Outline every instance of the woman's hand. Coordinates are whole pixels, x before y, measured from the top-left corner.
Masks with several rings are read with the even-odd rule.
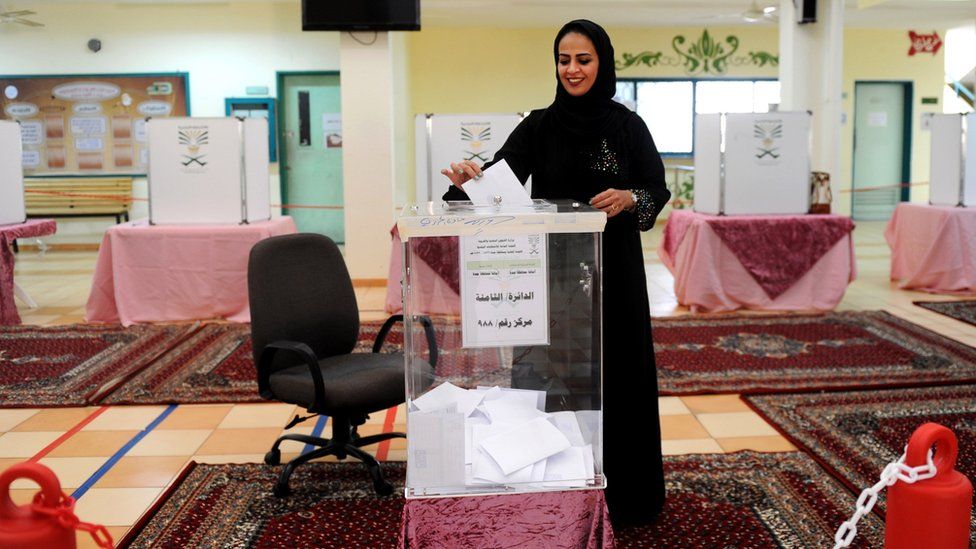
[[[465,160],[458,163],[450,163],[450,170],[446,169],[441,170],[441,173],[450,179],[453,185],[461,189],[461,185],[472,179],[476,180],[482,178],[482,171],[480,167],[471,160]]]
[[[610,188],[595,196],[590,200],[590,204],[594,207],[606,212],[608,218],[614,217],[622,211],[632,209],[635,205],[632,194],[630,190],[619,190]]]

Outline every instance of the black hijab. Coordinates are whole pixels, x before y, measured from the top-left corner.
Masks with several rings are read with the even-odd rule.
[[[589,20],[579,19],[565,24],[557,34],[553,47],[557,85],[555,100],[549,108],[558,127],[563,130],[578,136],[600,137],[609,132],[618,130],[630,111],[612,99],[616,93],[615,59],[613,46],[607,33],[601,26]],[[589,91],[584,96],[574,97],[568,93],[559,79],[558,69],[559,53],[559,43],[564,36],[573,32],[586,36],[593,42],[599,62],[597,77]]]

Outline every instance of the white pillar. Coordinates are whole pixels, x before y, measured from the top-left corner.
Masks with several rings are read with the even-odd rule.
[[[393,209],[394,185],[394,143],[393,58],[391,44],[387,32],[370,33],[358,32],[355,37],[343,31],[340,38],[340,80],[343,126],[343,175],[345,216],[345,260],[353,279],[386,279],[390,249],[390,230],[394,221]]]
[[[841,180],[847,180],[840,172],[840,155],[842,106],[843,50],[843,0],[818,0],[817,22],[801,25],[796,24],[796,10],[792,0],[780,0],[780,53],[779,76],[782,88],[781,110],[799,111],[806,110],[813,112],[812,129],[811,170],[830,173],[835,201]]]

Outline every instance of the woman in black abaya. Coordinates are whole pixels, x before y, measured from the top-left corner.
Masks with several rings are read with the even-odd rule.
[[[534,111],[516,127],[492,162],[504,159],[523,183],[532,175],[532,198],[577,200],[605,211],[608,219],[603,238],[603,443],[604,471],[608,480],[606,495],[612,521],[617,525],[650,523],[665,503],[656,377],[645,272],[639,231],[650,231],[660,210],[671,196],[665,185],[663,164],[645,123],[639,116],[612,100],[616,89],[613,48],[605,29],[588,20],[574,20],[559,30],[554,45],[557,79],[556,99],[548,108]],[[480,177],[482,169],[470,161],[462,161],[441,172],[455,184],[444,196],[444,200],[466,200],[460,184]]]

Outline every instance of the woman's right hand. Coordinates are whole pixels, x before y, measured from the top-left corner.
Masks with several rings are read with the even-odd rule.
[[[482,168],[470,160],[465,160],[458,163],[450,163],[450,169],[442,169],[441,173],[450,179],[453,185],[461,189],[461,185],[473,179],[476,180],[482,177]]]

